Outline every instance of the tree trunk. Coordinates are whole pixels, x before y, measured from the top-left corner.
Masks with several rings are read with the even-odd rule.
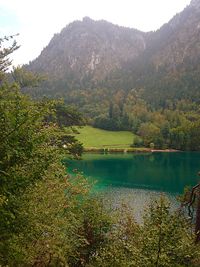
[[[197,203],[196,218],[195,232],[196,234],[196,243],[200,242],[200,191],[198,188],[197,197]]]

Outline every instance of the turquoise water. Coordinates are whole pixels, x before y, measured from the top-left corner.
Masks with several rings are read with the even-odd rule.
[[[133,209],[134,216],[137,221],[141,223],[144,211],[151,201],[163,194],[168,198],[171,204],[171,208],[176,210],[181,204],[176,200],[176,196],[182,193],[185,186],[192,186],[198,183],[200,178],[197,174],[200,170],[200,152],[177,152],[175,153],[161,153],[139,154],[85,154],[82,160],[78,161],[74,161],[66,160],[66,164],[69,172],[73,173],[73,169],[77,169],[85,175],[89,179],[96,182],[94,189],[95,191],[102,194],[105,202],[115,207],[119,206],[122,202],[130,205]]]
[[[172,195],[182,193],[185,186],[194,186],[200,179],[197,174],[200,170],[200,152],[177,152],[175,153],[161,153],[139,154],[87,154],[83,155],[83,159],[79,161],[68,161],[67,167],[71,173],[73,169],[77,169],[80,171],[86,176],[93,180],[97,180],[96,187],[100,189],[115,188],[120,188],[141,189],[150,191],[165,192]]]

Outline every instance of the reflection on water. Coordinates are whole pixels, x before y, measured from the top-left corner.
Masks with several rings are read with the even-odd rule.
[[[126,203],[130,204],[134,211],[135,218],[139,221],[141,221],[141,215],[151,200],[158,197],[164,192],[170,201],[173,209],[177,208],[179,205],[176,199],[176,195],[182,193],[186,185],[192,186],[198,183],[199,179],[197,174],[200,169],[200,152],[180,152],[178,153],[164,153],[142,154],[85,154],[82,161],[72,161],[66,160],[66,164],[70,173],[74,169],[78,169],[86,176],[93,181],[97,180],[94,190],[101,193],[106,201],[111,201],[112,205],[117,206],[123,201]]]
[[[97,186],[105,188],[108,187],[134,188],[145,189],[156,191],[160,191],[174,194],[183,192],[184,187],[187,185],[193,186],[198,182],[198,178],[197,174],[200,168],[200,152],[181,152],[179,153],[166,153],[140,154],[116,154],[108,155],[98,154],[100,155],[92,154],[85,154],[82,161],[69,161],[68,164],[69,171],[76,169],[80,170],[87,176],[94,180],[97,180]]]

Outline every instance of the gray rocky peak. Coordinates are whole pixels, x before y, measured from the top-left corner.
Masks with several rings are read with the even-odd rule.
[[[200,0],[192,0],[190,4],[192,6],[198,8],[200,8]]]

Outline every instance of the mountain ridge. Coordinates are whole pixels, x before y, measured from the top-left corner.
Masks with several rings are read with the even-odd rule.
[[[64,75],[63,71],[67,68],[71,71],[77,71],[81,79],[84,74],[88,75],[98,69],[104,79],[105,73],[114,68],[120,67],[120,62],[130,58],[134,59],[139,53],[145,49],[145,34],[138,30],[125,27],[118,26],[103,20],[95,21],[85,16],[82,21],[76,21],[63,28],[59,34],[55,34],[46,48],[44,48],[39,57],[29,64],[29,68],[33,70],[45,71],[49,74],[53,75],[57,77]],[[55,71],[55,63],[60,71],[58,72]],[[94,78],[99,78],[97,74],[95,73]],[[122,45],[121,39],[125,40]],[[102,68],[98,67],[102,65]],[[53,54],[52,56],[48,54]]]
[[[61,97],[68,98],[69,92],[74,91],[101,88],[105,88],[109,91],[117,89],[128,90],[134,88],[137,90],[143,89],[145,98],[151,102],[155,102],[156,94],[163,95],[163,99],[158,99],[162,105],[164,100],[170,98],[170,99],[184,97],[194,98],[199,96],[199,80],[198,75],[200,68],[200,0],[192,0],[190,4],[181,12],[175,15],[169,22],[164,24],[161,28],[154,32],[142,32],[138,30],[112,24],[104,20],[96,21],[86,17],[81,21],[76,21],[71,23],[61,30],[60,34],[55,34],[46,48],[44,48],[39,57],[33,61],[26,67],[32,71],[45,73],[49,79],[42,87],[34,93],[36,96],[44,94],[53,97]]]

